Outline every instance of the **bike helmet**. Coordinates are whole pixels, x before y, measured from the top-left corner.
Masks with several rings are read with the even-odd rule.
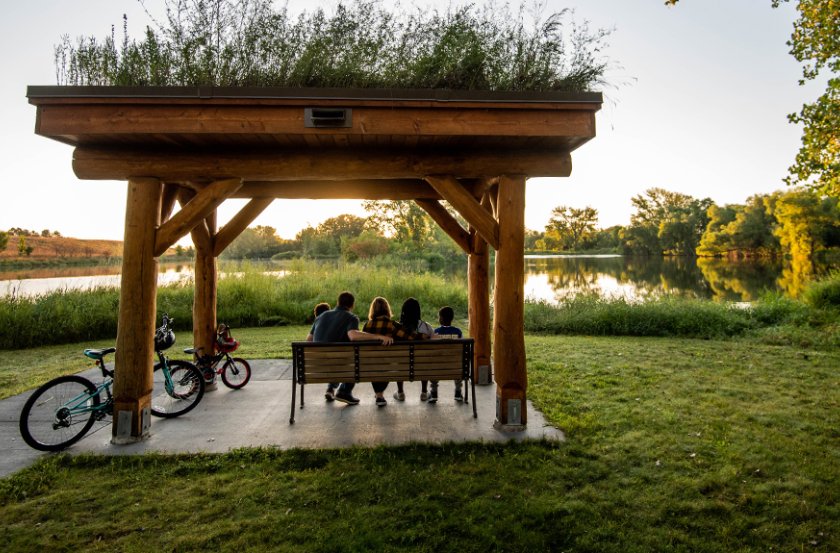
[[[171,347],[175,342],[175,336],[173,331],[164,326],[157,329],[155,333],[154,342],[155,351],[162,351]]]

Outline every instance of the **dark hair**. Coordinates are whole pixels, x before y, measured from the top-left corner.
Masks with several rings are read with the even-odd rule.
[[[403,303],[399,321],[405,328],[408,332],[416,332],[421,318],[421,311],[419,301],[414,298],[409,298]]]
[[[351,309],[355,306],[355,299],[353,294],[347,291],[341,293],[338,297],[337,305],[342,308]]]
[[[445,306],[440,309],[438,315],[440,323],[445,326],[450,326],[454,318],[454,312],[453,308],[449,306]]]
[[[323,302],[318,304],[317,304],[314,309],[314,316],[317,317],[324,312],[330,310],[330,306],[327,302]]]

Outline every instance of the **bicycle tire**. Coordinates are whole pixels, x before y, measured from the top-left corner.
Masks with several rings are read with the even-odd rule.
[[[201,400],[205,391],[205,384],[202,372],[190,362],[178,360],[170,360],[168,364],[170,374],[176,388],[170,393],[166,390],[163,363],[158,363],[154,366],[153,381],[153,389],[151,401],[151,414],[163,418],[174,418],[193,410]]]
[[[43,451],[59,451],[77,442],[90,430],[96,419],[96,409],[100,403],[100,396],[95,385],[89,380],[76,374],[56,378],[39,387],[27,400],[21,412],[19,423],[20,433],[25,442],[35,449]],[[81,416],[74,416],[67,407],[68,402],[75,398],[86,403],[82,408]],[[85,400],[83,396],[86,392],[89,397]]]
[[[240,389],[246,385],[249,381],[251,376],[251,369],[249,363],[245,360],[241,358],[231,358],[231,360],[226,361],[223,367],[221,374],[222,382],[228,387],[232,389]]]

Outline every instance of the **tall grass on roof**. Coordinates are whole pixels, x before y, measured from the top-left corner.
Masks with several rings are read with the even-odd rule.
[[[409,8],[372,0],[341,1],[332,12],[317,8],[294,16],[287,7],[273,8],[271,0],[165,0],[165,18],[146,28],[141,38],[131,38],[125,15],[121,41],[113,28],[105,38],[63,36],[54,50],[58,85],[171,86],[251,86],[491,90],[496,91],[586,91],[601,86],[609,63],[601,55],[609,30],[591,30],[587,22],[577,23],[568,8],[544,16],[539,6],[531,10],[492,3],[482,6],[451,7],[445,11],[414,6]]]

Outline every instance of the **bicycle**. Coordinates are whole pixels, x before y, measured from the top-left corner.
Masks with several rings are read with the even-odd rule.
[[[27,400],[20,415],[19,426],[21,436],[29,446],[42,451],[59,451],[79,441],[92,427],[95,423],[113,415],[113,397],[111,389],[113,384],[114,371],[106,367],[105,356],[116,351],[114,347],[102,349],[84,349],[84,355],[93,360],[100,369],[104,380],[97,385],[81,375],[67,375],[56,378],[39,387]],[[164,316],[164,325],[155,332],[155,347],[160,361],[154,366],[154,373],[160,376],[155,379],[151,408],[151,414],[160,417],[173,417],[185,413],[194,408],[203,396],[205,384],[199,370],[189,362],[171,361],[162,354],[163,350],[174,344],[174,336],[169,328],[171,320]],[[160,396],[164,396],[177,401],[172,403]]]
[[[174,320],[164,314],[162,318],[162,325],[155,332],[155,351],[159,361],[153,366],[153,389],[151,401],[151,413],[156,416],[164,418],[173,418],[186,413],[195,408],[202,398],[205,391],[205,382],[201,371],[192,362],[181,360],[170,360],[163,352],[175,344],[175,337],[171,327]]]
[[[222,382],[231,389],[239,389],[243,387],[249,382],[251,375],[251,368],[247,361],[238,357],[233,357],[229,354],[237,350],[241,343],[230,336],[230,328],[224,324],[220,324],[217,329],[214,344],[214,355],[201,355],[202,348],[184,348],[185,353],[194,355],[196,365],[204,375],[205,383],[209,384],[213,382],[217,374],[221,376]]]

